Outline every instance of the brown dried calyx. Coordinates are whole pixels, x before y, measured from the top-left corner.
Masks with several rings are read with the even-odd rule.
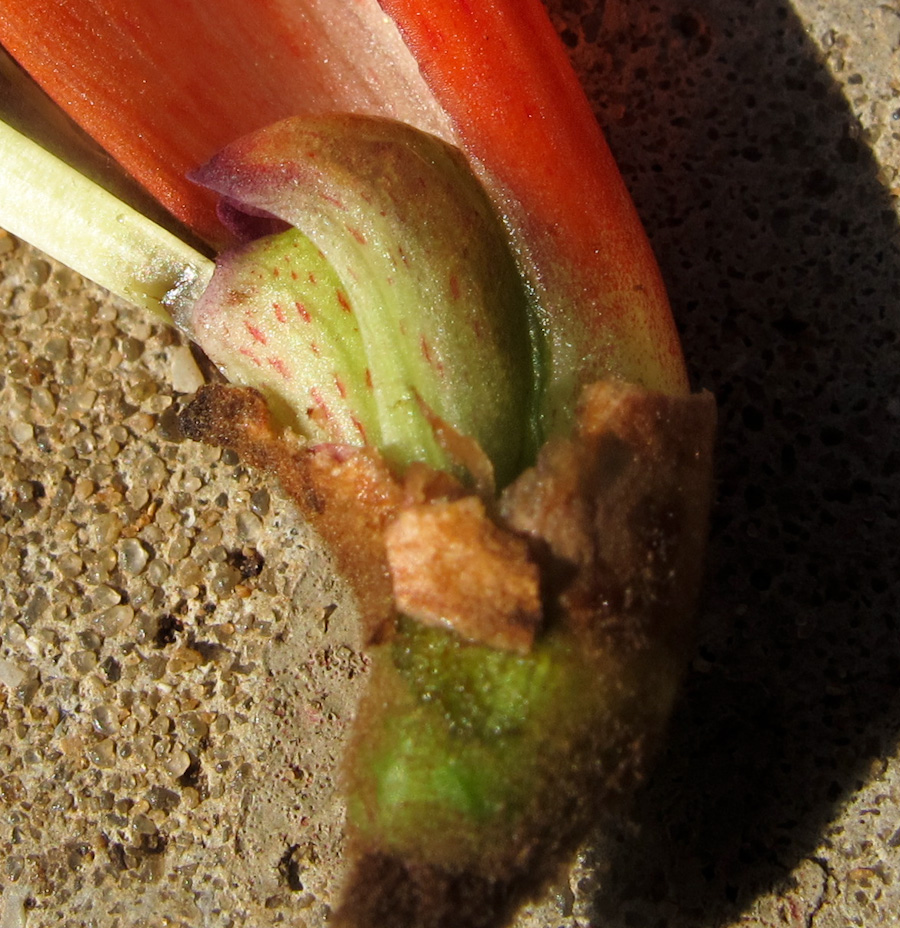
[[[589,386],[583,393],[572,436],[547,442],[534,465],[507,488],[499,500],[481,498],[451,475],[416,463],[398,476],[374,448],[324,444],[309,445],[277,429],[262,396],[252,389],[214,385],[203,388],[181,419],[186,436],[235,449],[247,464],[272,472],[331,547],[340,568],[355,588],[370,640],[380,640],[390,633],[398,611],[426,624],[449,627],[466,639],[525,654],[544,621],[561,619],[589,637],[601,634],[604,622],[627,622],[631,635],[667,640],[678,651],[685,647],[684,624],[693,607],[699,584],[710,496],[715,405],[710,394],[672,397],[609,379]]]
[[[710,392],[675,397],[611,380],[589,385],[581,395],[573,437],[549,442],[541,449],[536,466],[527,471],[502,494],[501,511],[507,526],[531,539],[541,557],[545,603],[577,631],[597,642],[613,627],[684,654],[691,644],[688,629],[701,581],[711,499],[716,406]]]

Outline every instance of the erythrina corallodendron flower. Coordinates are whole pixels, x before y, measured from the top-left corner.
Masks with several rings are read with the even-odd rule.
[[[0,130],[0,223],[128,299],[167,314],[206,351],[232,384],[203,387],[181,419],[187,435],[235,448],[249,464],[271,471],[326,538],[356,592],[372,658],[372,670],[345,765],[348,843],[355,862],[336,925],[498,926],[542,884],[587,832],[599,809],[641,777],[670,709],[687,654],[706,531],[715,411],[709,394],[692,395],[658,269],[618,172],[540,0],[329,0],[126,3],[122,0],[9,0],[0,11],[0,41],[63,108],[192,233],[220,252],[215,264],[5,126]]]

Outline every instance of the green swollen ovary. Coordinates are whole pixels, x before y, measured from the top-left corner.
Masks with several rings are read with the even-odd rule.
[[[609,710],[595,672],[563,635],[549,634],[527,657],[462,642],[450,632],[418,627],[404,620],[396,641],[379,652],[374,687],[392,691],[392,701],[380,700],[373,718],[362,717],[367,731],[357,746],[349,805],[350,821],[364,841],[402,856],[458,866],[467,862],[477,865],[509,852],[509,834],[548,827],[559,792],[566,793],[560,759],[574,772],[590,742],[592,730]]]
[[[203,348],[232,376],[277,397],[276,412],[314,439],[373,444],[400,466],[419,460],[444,469],[452,466],[434,436],[428,410],[478,442],[492,460],[501,486],[530,464],[535,449],[534,420],[539,364],[532,313],[500,220],[460,154],[434,137],[386,120],[345,116],[285,121],[235,145],[200,172],[200,180],[254,211],[266,211],[296,228],[224,256],[208,294],[195,309],[194,325]],[[307,289],[297,297],[288,285],[304,287],[310,272],[329,285]],[[307,314],[273,311],[274,304],[289,308],[301,302]]]

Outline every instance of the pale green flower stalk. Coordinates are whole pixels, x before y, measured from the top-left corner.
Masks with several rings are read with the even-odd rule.
[[[206,288],[213,273],[213,262],[5,123],[0,121],[0,227],[21,238],[125,300],[142,307],[171,322],[179,306],[192,304]]]

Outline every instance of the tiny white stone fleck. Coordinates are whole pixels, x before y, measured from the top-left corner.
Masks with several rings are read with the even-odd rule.
[[[172,349],[171,362],[171,379],[172,387],[176,392],[188,394],[196,392],[205,383],[205,379],[197,364],[188,346],[177,346]]]
[[[14,689],[23,681],[25,674],[17,665],[7,660],[0,658],[0,682],[9,688]]]

